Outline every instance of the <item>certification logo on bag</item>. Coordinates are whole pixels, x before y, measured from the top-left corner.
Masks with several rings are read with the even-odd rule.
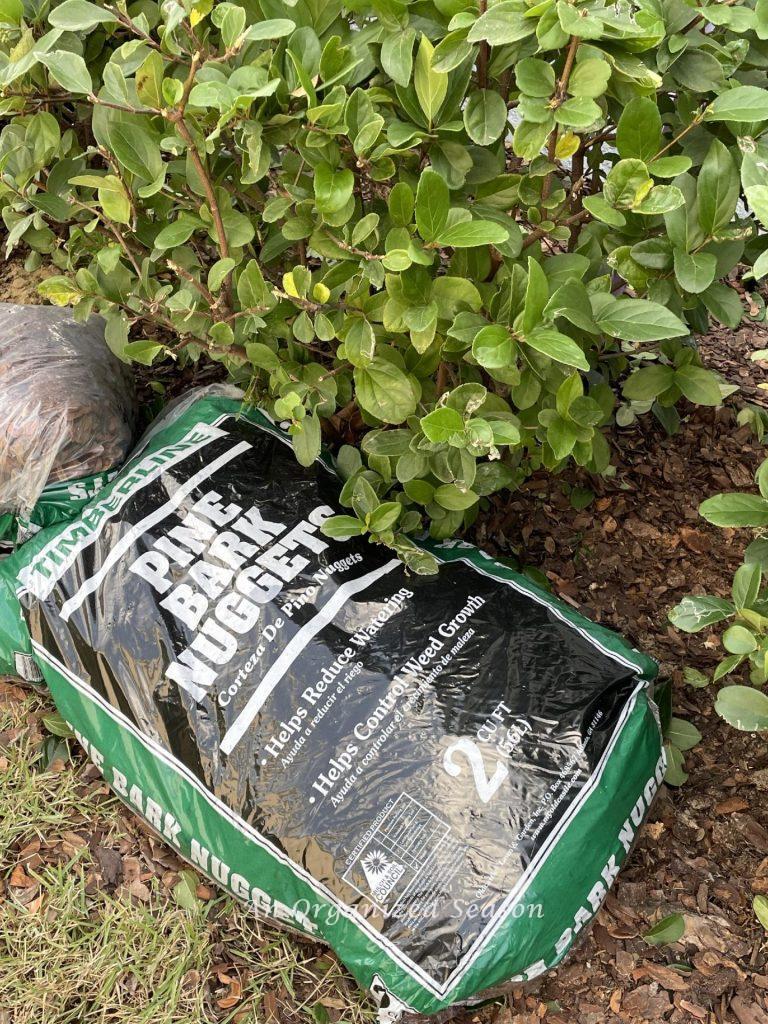
[[[399,916],[408,906],[410,896],[423,891],[428,868],[435,869],[438,851],[450,831],[449,826],[411,796],[403,793],[395,800],[390,802],[368,830],[349,858],[343,878],[361,894],[377,906],[385,916]]]
[[[403,865],[393,860],[389,859],[381,849],[372,849],[361,861],[361,866],[375,902],[383,902],[404,873],[405,869]]]

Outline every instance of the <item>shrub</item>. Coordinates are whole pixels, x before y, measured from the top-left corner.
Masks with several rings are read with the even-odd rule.
[[[701,363],[689,336],[714,320],[735,328],[744,314],[739,294],[725,280],[740,262],[768,273],[766,162],[768,158],[768,2],[695,6],[682,0],[500,2],[372,0],[241,1],[141,0],[127,7],[76,0],[39,5],[30,0],[0,0],[5,51],[0,72],[7,123],[0,140],[3,212],[10,249],[22,240],[62,270],[41,288],[49,300],[106,316],[109,345],[126,360],[218,360],[275,417],[290,421],[297,458],[307,464],[319,451],[322,424],[362,445],[341,449],[346,501],[354,514],[334,522],[338,532],[364,532],[388,542],[429,522],[433,536],[444,539],[471,522],[486,495],[517,485],[540,466],[555,472],[572,460],[594,474],[611,471],[605,427],[651,409],[673,431],[678,400],[716,406],[728,390]]]
[[[670,622],[684,632],[695,633],[714,626],[722,630],[721,640],[725,654],[713,673],[712,682],[718,682],[734,674],[747,676],[749,686],[734,682],[719,689],[714,709],[727,721],[738,729],[768,731],[768,697],[762,689],[768,681],[768,585],[764,576],[768,566],[768,458],[755,473],[760,494],[737,492],[715,495],[702,503],[698,512],[708,521],[719,527],[750,527],[757,536],[746,548],[743,563],[733,577],[731,600],[707,595],[687,595],[669,614]],[[710,681],[703,673],[690,668],[685,671],[686,682],[697,688],[709,685]]]

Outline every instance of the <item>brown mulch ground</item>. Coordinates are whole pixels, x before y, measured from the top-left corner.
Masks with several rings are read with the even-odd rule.
[[[765,1024],[768,983],[767,939],[751,908],[752,896],[768,892],[768,750],[765,740],[731,730],[713,713],[713,689],[695,690],[681,682],[684,664],[710,672],[723,653],[714,634],[682,635],[668,626],[667,611],[688,591],[727,595],[745,543],[745,531],[718,530],[697,517],[698,502],[716,492],[751,487],[753,473],[764,453],[745,429],[735,429],[735,411],[695,411],[676,437],[669,438],[648,418],[619,434],[615,450],[616,477],[600,482],[577,477],[533,480],[477,528],[477,541],[499,553],[514,552],[546,572],[556,593],[590,617],[623,633],[661,663],[661,676],[673,677],[676,713],[693,721],[705,736],[701,744],[685,756],[690,778],[682,789],[663,788],[637,846],[590,935],[558,971],[527,993],[517,992],[497,1024],[525,1024],[539,1020],[593,1024],[614,1021],[735,1021],[739,1024]],[[651,948],[640,938],[653,922],[673,912],[684,913],[687,925],[683,941],[670,947]],[[589,508],[575,512],[566,493],[571,485],[590,485],[597,494]]]
[[[700,340],[700,350],[707,366],[718,371],[731,383],[740,387],[738,398],[742,401],[768,408],[768,360],[757,362],[751,360],[751,353],[768,348],[768,324],[745,324],[736,331],[718,325],[711,333]]]

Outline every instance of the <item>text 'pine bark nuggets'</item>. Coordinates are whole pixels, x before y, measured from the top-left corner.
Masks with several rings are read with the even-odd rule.
[[[108,781],[182,856],[263,915],[328,942],[392,1021],[407,1010],[430,1013],[512,978],[529,979],[557,963],[597,911],[629,849],[665,771],[657,715],[648,693],[656,665],[612,633],[588,621],[477,549],[461,544],[429,546],[441,563],[437,576],[410,575],[389,550],[355,539],[336,541],[322,534],[323,522],[338,510],[339,482],[328,459],[302,470],[279,427],[232,398],[205,392],[164,420],[108,487],[70,524],[45,530],[3,564],[6,597],[0,604],[0,650],[9,666],[39,667],[62,713]]]

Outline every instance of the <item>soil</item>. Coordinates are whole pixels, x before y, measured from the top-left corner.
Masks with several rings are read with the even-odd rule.
[[[38,304],[43,301],[37,291],[37,287],[44,278],[55,273],[55,270],[42,267],[34,272],[25,270],[21,259],[13,258],[0,263],[0,296],[3,302],[23,304]]]
[[[675,713],[692,721],[703,733],[703,742],[685,755],[689,780],[679,789],[663,787],[634,851],[592,929],[560,969],[525,989],[514,989],[504,1000],[474,1011],[456,1011],[455,1021],[503,1024],[599,1024],[616,1021],[768,1024],[768,944],[750,904],[755,894],[768,894],[768,748],[764,739],[732,730],[713,713],[714,687],[696,691],[682,682],[685,665],[710,673],[722,654],[715,632],[684,636],[668,625],[667,611],[687,592],[727,595],[747,539],[747,531],[715,530],[697,516],[699,501],[719,491],[749,488],[764,451],[747,429],[736,427],[737,396],[722,409],[691,411],[677,436],[668,438],[650,417],[614,434],[614,478],[594,480],[576,471],[557,478],[532,478],[521,492],[497,499],[493,510],[477,524],[472,539],[491,552],[515,556],[545,572],[555,593],[588,616],[619,631],[660,662],[661,676],[673,679]],[[742,386],[741,399],[765,405],[768,392],[756,386],[768,379],[766,368],[749,360],[750,351],[768,346],[765,328],[753,324],[738,332],[716,331],[701,342],[708,363]],[[161,877],[169,858],[149,840],[143,826],[126,812],[127,834],[135,836],[135,848],[121,848],[119,857],[140,858]],[[677,911],[685,915],[686,929],[680,943],[653,948],[642,937],[654,922]],[[0,293],[6,299],[30,301],[28,274],[25,293],[17,271],[8,263],[0,272]],[[594,497],[586,508],[573,508],[571,489],[592,489]],[[328,1020],[345,1021],[344,1008],[329,1006]],[[110,884],[108,864],[101,866],[101,884]]]

